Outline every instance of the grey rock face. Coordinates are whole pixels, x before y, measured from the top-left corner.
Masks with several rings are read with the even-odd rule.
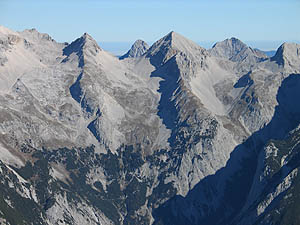
[[[139,39],[140,40],[135,41],[133,45],[131,47],[129,51],[124,55],[120,57],[120,59],[131,58],[133,58],[141,56],[149,49],[149,45],[144,41]]]
[[[263,58],[267,58],[267,56],[262,52],[255,49],[253,49],[249,47],[238,39],[233,37],[232,38],[224,40],[224,41],[216,43],[212,48],[210,51],[211,55],[222,58],[226,58],[234,62],[241,62],[244,60],[253,60],[258,61]]]
[[[48,224],[203,224],[271,224],[279,220],[275,215],[278,210],[294,208],[297,195],[299,116],[299,83],[298,78],[300,73],[299,46],[295,44],[284,44],[271,59],[248,47],[239,40],[232,38],[216,44],[211,50],[207,50],[177,33],[171,32],[153,44],[150,48],[142,41],[137,41],[128,53],[129,60],[121,60],[104,51],[88,33],[69,44],[56,43],[48,34],[42,34],[35,30],[27,30],[17,33],[0,26],[0,202],[0,222],[8,224],[31,223]],[[284,218],[293,218],[285,224],[293,224],[298,218],[285,214]],[[33,216],[25,210],[37,212]],[[24,203],[26,207],[19,207]]]
[[[300,46],[299,44],[291,43],[285,43],[281,45],[276,52],[276,53],[271,59],[277,62],[278,64],[288,66],[299,65],[300,53]]]

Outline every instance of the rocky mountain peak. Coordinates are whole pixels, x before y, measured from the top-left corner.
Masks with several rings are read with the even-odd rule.
[[[227,39],[226,39],[223,41],[216,43],[213,47],[220,45],[225,45],[223,44],[234,47],[238,49],[239,48],[244,48],[248,47],[247,45],[237,38],[236,37],[232,37]]]
[[[156,64],[160,62],[165,62],[176,54],[181,53],[189,57],[190,58],[197,58],[197,56],[206,54],[206,50],[194,42],[177,33],[173,31],[171,31],[171,32],[153,44],[148,51],[147,56],[148,57],[152,58],[152,61]]]
[[[120,57],[120,59],[131,58],[133,58],[141,56],[149,49],[149,45],[144,41],[139,39],[138,40],[134,42],[130,49],[127,53]]]
[[[201,47],[197,44],[183,36],[178,33],[172,31],[169,33],[157,42],[157,44],[162,44],[166,46],[168,46],[174,49],[176,49],[183,52],[186,52],[193,49],[201,49]]]
[[[97,43],[97,42],[91,35],[86,32],[78,39],[77,39],[78,41],[78,45],[79,43],[82,47],[86,48],[93,47],[100,49],[99,50],[101,49]],[[75,41],[76,43],[76,40]]]
[[[97,43],[88,33],[84,33],[81,37],[77,39],[67,46],[66,49],[73,49],[73,51],[77,51],[75,52],[82,51],[84,49],[90,48],[92,47],[96,49],[101,50]]]
[[[82,41],[86,42],[86,43],[90,41],[92,42],[96,42],[91,35],[86,32],[80,37]]]
[[[48,41],[55,42],[55,41],[50,35],[46,33],[42,33],[37,30],[38,29],[33,28],[31,29],[25,29],[24,31],[20,32],[23,37],[28,40],[33,42],[40,41]]]
[[[238,39],[234,37],[232,37],[232,38],[224,40],[225,41],[218,42],[214,45],[210,51],[210,55],[221,58],[225,58],[235,62],[240,62],[246,59],[255,58],[259,59],[262,58],[266,58],[266,56],[261,52],[254,50]]]
[[[226,39],[223,41],[215,43],[213,47],[212,48],[213,50],[224,49],[229,51],[223,52],[227,55],[224,56],[231,57],[235,54],[240,52],[242,50],[248,48],[248,46],[244,43],[238,39],[234,37],[233,37],[229,39]]]
[[[83,60],[83,56],[85,55],[89,55],[96,56],[99,51],[103,51],[102,50],[94,39],[88,33],[84,33],[81,37],[77,39],[68,45],[63,49],[63,54],[67,56],[69,56],[73,53],[77,54],[80,59],[79,62],[79,67],[82,67],[84,63]]]
[[[170,40],[171,42],[177,40],[175,39],[179,39],[181,38],[185,39],[185,37],[183,37],[183,36],[179,34],[174,31],[169,32],[163,39],[166,41],[166,40]]]
[[[300,55],[300,45],[295,43],[283,43],[277,50],[275,55],[271,58],[272,61],[276,61],[279,65],[299,65]]]

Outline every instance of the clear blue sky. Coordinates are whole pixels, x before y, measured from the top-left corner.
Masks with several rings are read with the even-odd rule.
[[[41,32],[49,33],[56,41],[72,41],[86,32],[90,34],[99,42],[131,42],[139,38],[151,42],[156,40],[173,30],[197,42],[207,42],[220,41],[233,36],[245,41],[271,41],[275,42],[282,41],[300,41],[300,0],[187,0],[183,1],[177,0],[0,0],[0,24],[17,31],[29,28],[36,28]]]

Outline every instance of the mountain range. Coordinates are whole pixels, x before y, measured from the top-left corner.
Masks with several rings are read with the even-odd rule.
[[[142,40],[136,41],[128,52],[119,58],[103,50],[87,32],[71,43],[58,43],[49,36],[34,29],[15,32],[0,25],[0,224],[91,224],[119,224],[198,225],[202,224],[243,225],[300,224],[299,194],[300,138],[300,44],[283,43],[272,57],[267,56],[264,52],[251,48],[235,37],[217,43],[210,49],[206,49],[175,32],[171,32],[150,46]]]

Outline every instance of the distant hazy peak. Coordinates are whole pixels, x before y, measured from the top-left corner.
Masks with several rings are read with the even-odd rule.
[[[211,55],[216,57],[225,58],[235,62],[239,62],[244,60],[246,57],[266,58],[266,56],[263,52],[255,50],[254,50],[238,39],[234,37],[216,43],[210,50]]]
[[[229,59],[233,61],[238,61],[236,56],[243,50],[247,49],[248,47],[248,46],[238,39],[234,37],[233,37],[229,39],[226,39],[223,41],[215,43],[210,51],[211,53],[211,55],[218,57],[223,57]]]
[[[227,46],[231,46],[235,47],[233,46],[242,47],[248,47],[247,45],[237,38],[236,37],[232,37],[227,39],[226,39],[220,42],[215,43],[212,48],[216,48],[215,47],[227,45]]]
[[[287,43],[285,42],[277,49],[276,54],[270,59],[274,61],[275,61],[280,65],[284,65],[288,64],[293,65],[300,65],[299,60],[300,62],[300,45],[295,43]]]
[[[135,41],[133,45],[142,45],[149,46],[146,42],[140,39],[139,39]]]
[[[144,41],[139,39],[137,40],[136,40],[127,53],[120,57],[120,59],[131,58],[133,58],[138,57],[144,54],[149,48],[149,45]]]

